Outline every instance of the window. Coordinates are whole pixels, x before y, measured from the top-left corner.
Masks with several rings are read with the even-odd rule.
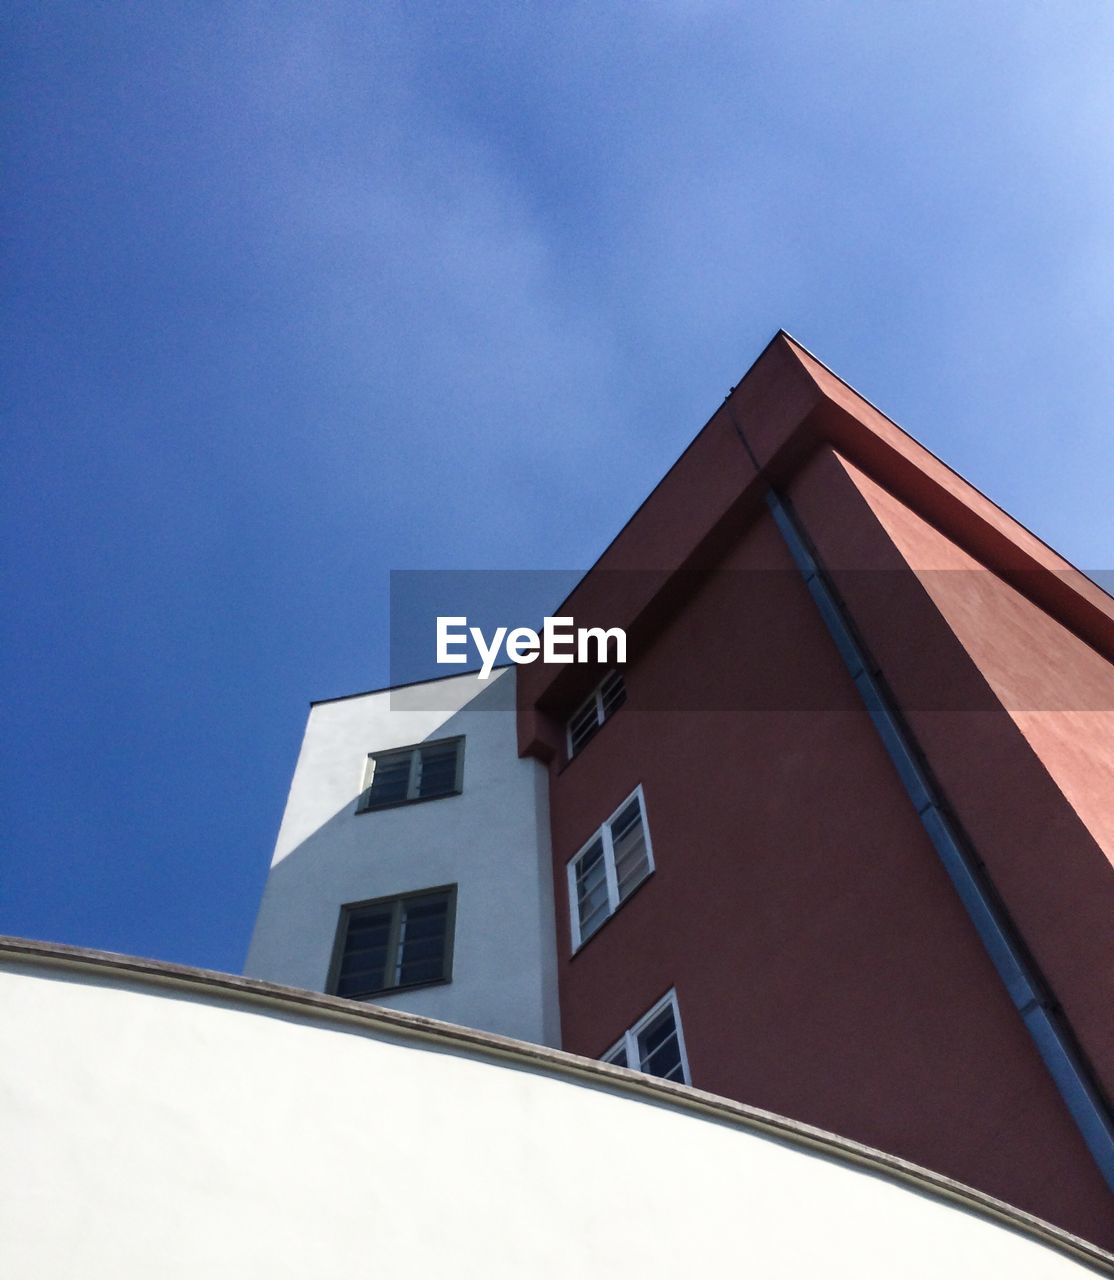
[[[357,807],[358,813],[459,794],[462,789],[464,737],[455,737],[390,751],[371,753],[368,758],[363,789]]]
[[[576,755],[595,734],[603,724],[626,700],[625,687],[621,672],[611,671],[567,722],[567,746],[569,759]]]
[[[615,1065],[635,1069],[654,1076],[687,1084],[691,1082],[675,991],[671,991],[645,1015],[603,1056],[602,1061]]]
[[[412,894],[345,905],[341,910],[333,964],[328,985],[329,992],[346,998],[359,999],[451,979],[452,938],[455,914],[456,886],[448,886]]]
[[[641,785],[622,805],[568,864],[568,877],[574,950],[582,945],[618,908],[654,868]]]

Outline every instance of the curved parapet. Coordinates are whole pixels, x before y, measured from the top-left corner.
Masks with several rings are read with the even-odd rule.
[[[394,1011],[225,975],[100,953],[8,939],[0,942],[0,1103],[5,1140],[0,1148],[0,1274],[23,1277],[247,1277],[396,1275],[500,1278],[725,1275],[893,1277],[1066,1277],[1114,1270],[1112,1255],[966,1187],[828,1134],[691,1089],[555,1051]]]

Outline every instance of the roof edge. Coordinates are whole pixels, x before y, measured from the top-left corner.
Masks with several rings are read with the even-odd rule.
[[[404,682],[393,685],[388,685],[325,698],[312,699],[309,704],[311,708],[321,705],[384,693],[392,693],[398,690],[414,688],[450,680],[479,675],[482,667],[473,667],[463,671],[448,673],[423,679]],[[506,661],[493,663],[492,672],[499,672],[515,664]]]
[[[878,1173],[992,1220],[1081,1261],[1104,1274],[1114,1274],[1114,1254],[1067,1231],[985,1193],[900,1158],[806,1124],[703,1091],[562,1051],[409,1013],[227,973],[100,950],[0,935],[0,957],[14,963],[107,974],[110,978],[178,989],[191,989],[214,998],[236,998],[271,1009],[332,1022],[354,1023],[386,1034],[444,1044],[455,1049],[518,1062],[700,1115]]]
[[[865,396],[797,339],[783,329],[779,333],[825,401],[850,413],[850,408],[835,401],[825,381],[835,384],[858,404],[877,417],[926,460],[956,482],[960,491],[952,496],[964,504],[974,518],[985,521],[986,515],[976,509],[981,503],[1003,518],[1009,529],[999,530],[1000,536],[1011,539],[1021,555],[1032,561],[1034,570],[1064,575],[1064,583],[1086,608],[1104,615],[1107,622],[1114,622],[1114,596],[1045,540],[1008,511]],[[918,459],[908,459],[910,464],[917,467],[930,483],[940,485],[940,478],[929,475]],[[909,496],[901,485],[896,485],[895,495],[905,501]],[[870,474],[872,469],[863,458],[851,458]],[[1033,551],[1045,553],[1054,563],[1041,563]],[[895,451],[894,441],[879,441],[887,450]],[[871,425],[859,417],[860,426],[871,432]],[[941,530],[951,537],[956,537],[956,531],[946,527]],[[886,477],[873,477],[886,486]],[[1041,602],[1055,616],[1056,610]],[[1068,574],[1077,580],[1067,583]],[[838,448],[843,441],[832,441]],[[1025,540],[1034,545],[1025,547]]]

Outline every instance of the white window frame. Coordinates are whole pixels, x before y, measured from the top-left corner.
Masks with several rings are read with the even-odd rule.
[[[639,1036],[658,1016],[667,1006],[671,1006],[675,1025],[682,1073],[681,1081],[671,1081],[691,1086],[691,1076],[676,991],[672,988],[659,1000],[601,1056],[601,1062],[617,1065],[610,1060],[621,1050],[625,1056],[627,1069],[649,1074],[643,1071],[638,1041]]]
[[[611,829],[611,825],[632,800],[638,798],[648,866],[645,874],[632,889],[631,893],[647,880],[655,869],[646,803],[642,784],[639,784],[615,809],[608,819],[597,828],[567,864],[567,877],[573,949],[574,953],[594,937],[630,896],[620,902]],[[577,865],[598,838],[602,840],[606,883],[608,895],[608,914],[585,939],[581,932],[576,876]]]
[[[588,696],[576,708],[566,721],[566,759],[572,761],[618,709],[617,707],[608,715],[605,709],[601,688],[616,674],[623,683],[624,704],[626,699],[626,684],[623,671],[619,668],[612,668],[603,677]],[[592,734],[578,748],[574,748],[572,733],[572,725],[586,708],[594,704],[596,714],[596,727]]]

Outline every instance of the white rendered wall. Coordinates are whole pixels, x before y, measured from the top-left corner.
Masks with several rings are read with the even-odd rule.
[[[458,885],[451,983],[375,997],[376,1003],[541,1043],[559,1043],[547,782],[543,765],[517,756],[514,668],[507,668],[483,683],[474,674],[318,704],[311,711],[244,973],[269,981],[324,992],[342,904],[454,883]],[[369,753],[455,735],[465,736],[462,795],[360,814],[355,813]]]
[[[451,1277],[455,1280],[671,1280],[702,1276],[879,1280],[1068,1280],[1093,1274],[1068,1256],[900,1182],[731,1123],[694,1114],[668,1098],[646,1101],[613,1082],[576,1079],[545,1063],[501,1060],[481,1048],[409,1038],[373,1025],[342,1024],[230,993],[154,985],[150,979],[60,970],[0,960],[0,1274],[15,1280],[304,1280],[308,1277]]]

